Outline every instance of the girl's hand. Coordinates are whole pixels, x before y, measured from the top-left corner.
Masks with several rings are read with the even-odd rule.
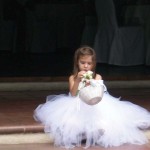
[[[83,76],[86,72],[84,71],[79,71],[81,72],[78,72],[77,78],[80,82],[82,80]]]

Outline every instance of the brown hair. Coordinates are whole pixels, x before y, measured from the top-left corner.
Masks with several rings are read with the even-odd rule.
[[[96,63],[96,55],[94,49],[88,46],[83,46],[79,48],[75,51],[74,58],[74,63],[73,74],[76,78],[77,73],[79,72],[79,68],[78,63],[80,57],[83,56],[88,55],[92,56],[93,67],[91,71],[93,71],[93,77],[95,77],[95,73]]]

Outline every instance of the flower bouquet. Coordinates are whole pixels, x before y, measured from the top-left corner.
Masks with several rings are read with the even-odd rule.
[[[83,77],[81,81],[81,86],[79,86],[79,98],[84,102],[89,105],[94,105],[100,102],[103,96],[104,90],[104,84],[98,80],[94,80],[93,77],[93,72],[91,71],[86,72],[83,76]],[[88,87],[87,85],[86,87],[86,83],[89,83]],[[103,81],[102,79],[101,81]]]

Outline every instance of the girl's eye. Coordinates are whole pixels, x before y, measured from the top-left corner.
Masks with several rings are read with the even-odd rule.
[[[87,63],[83,61],[80,61],[80,63],[84,65],[84,64],[91,65],[93,64],[91,62],[87,62]]]
[[[89,66],[93,64],[92,63],[88,63]]]
[[[85,64],[85,62],[80,62],[81,64]]]

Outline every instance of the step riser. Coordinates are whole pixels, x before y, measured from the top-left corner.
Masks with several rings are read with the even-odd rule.
[[[6,82],[8,83],[0,83],[0,91],[30,91],[47,90],[68,90],[68,82],[22,82],[14,83],[10,83]],[[107,88],[150,88],[150,80],[136,80],[134,81],[105,81]]]
[[[27,125],[29,126],[14,126],[10,127],[12,126],[8,127],[9,126],[0,127],[0,136],[2,134],[6,134],[4,135],[9,134],[18,134],[21,133],[19,134],[23,133],[21,134],[30,133],[38,133],[42,132],[43,134],[44,130],[44,127],[41,125],[31,125],[33,126]]]

